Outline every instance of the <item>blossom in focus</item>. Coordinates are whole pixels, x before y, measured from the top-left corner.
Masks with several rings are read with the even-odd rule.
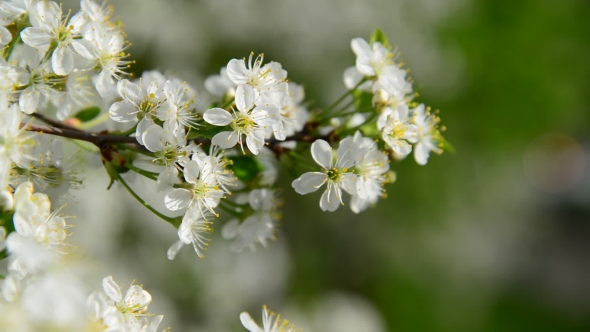
[[[328,186],[322,195],[320,202],[320,208],[324,211],[334,211],[338,209],[339,205],[344,204],[342,198],[342,190],[352,195],[356,190],[356,176],[352,171],[351,167],[355,165],[356,151],[352,138],[348,137],[341,141],[335,157],[329,143],[321,139],[314,142],[311,147],[312,156],[316,163],[322,167],[322,172],[309,172],[304,174],[293,182],[292,185],[296,192],[302,195],[317,191],[325,182]]]
[[[225,126],[230,125],[232,131],[224,131],[217,134],[212,138],[212,143],[219,146],[224,149],[232,148],[239,142],[243,150],[242,136],[246,135],[246,144],[248,148],[253,154],[257,155],[260,148],[262,148],[272,126],[280,120],[280,115],[278,107],[272,104],[255,105],[256,99],[256,94],[253,88],[248,85],[239,85],[236,91],[235,101],[238,111],[233,110],[232,114],[225,110],[220,108],[214,108],[206,111],[204,115],[204,120],[213,125],[220,126]]]

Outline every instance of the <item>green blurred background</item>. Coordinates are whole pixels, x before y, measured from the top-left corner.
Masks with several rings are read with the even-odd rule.
[[[279,61],[289,73],[289,80],[304,84],[308,98],[325,107],[345,91],[341,73],[355,62],[349,44],[352,37],[368,37],[375,27],[381,27],[399,49],[424,103],[441,110],[442,122],[448,129],[445,135],[458,152],[431,157],[427,166],[419,166],[410,158],[394,165],[398,180],[387,187],[389,197],[374,208],[357,216],[344,207],[331,214],[319,211],[319,194],[302,197],[291,191],[289,174],[283,172],[281,178],[285,202],[280,239],[268,249],[253,253],[229,253],[229,243],[215,234],[208,255],[200,261],[187,247],[174,262],[166,261],[165,252],[176,236],[174,230],[143,211],[117,187],[112,190],[122,196],[110,199],[104,195],[104,173],[96,169],[78,197],[75,241],[120,282],[135,278],[154,294],[153,312],[165,312],[164,323],[175,331],[242,331],[237,314],[246,309],[259,321],[261,304],[266,304],[306,331],[350,332],[499,331],[590,331],[590,173],[584,157],[590,150],[590,19],[589,0],[524,0],[514,1],[480,0],[302,0],[296,1],[264,0],[112,0],[116,14],[126,26],[136,74],[149,68],[177,74],[202,90],[202,81],[233,58],[241,58],[252,52],[265,52],[265,59]],[[100,208],[84,202],[86,196],[103,200]]]

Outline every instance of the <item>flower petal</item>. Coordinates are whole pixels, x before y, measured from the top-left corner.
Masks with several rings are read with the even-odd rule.
[[[206,111],[203,116],[204,120],[209,123],[213,125],[219,126],[223,126],[227,125],[231,123],[233,119],[232,115],[227,111],[223,109],[219,108],[214,108]]]
[[[231,81],[237,84],[246,84],[248,80],[248,71],[245,64],[245,60],[231,59],[227,66],[227,75]]]
[[[248,331],[253,332],[263,332],[263,330],[261,329],[247,312],[242,312],[240,315],[240,320],[242,324]]]
[[[115,302],[119,302],[123,299],[121,291],[118,285],[114,281],[112,276],[107,276],[109,277],[104,278],[102,282],[102,284],[104,291],[110,299],[114,301]]]
[[[142,135],[143,144],[150,152],[155,152],[163,150],[167,140],[166,138],[166,134],[163,128],[155,124],[148,127]]]
[[[52,68],[57,75],[63,76],[69,74],[72,70],[74,66],[74,61],[73,54],[68,50],[66,46],[60,45],[54,52],[51,59]]]
[[[180,240],[178,240],[168,249],[167,254],[167,258],[170,260],[174,260],[177,254],[180,250],[185,244]]]
[[[122,123],[130,122],[136,120],[136,116],[137,110],[133,104],[126,100],[113,103],[109,109],[109,112],[111,119],[117,122],[124,122]]]
[[[212,144],[217,145],[223,149],[226,149],[234,147],[238,142],[239,136],[236,132],[227,131],[216,134],[212,139]]]
[[[22,111],[28,114],[30,114],[36,111],[41,98],[41,92],[32,88],[33,87],[29,87],[24,90],[20,96],[19,101],[19,106]]]
[[[42,48],[47,47],[50,43],[52,39],[49,35],[45,34],[44,30],[40,28],[34,27],[28,27],[21,32],[21,37],[24,43],[32,47],[37,48]]]
[[[419,165],[426,165],[429,157],[430,151],[427,146],[427,145],[421,142],[420,142],[415,146],[414,150],[414,154],[415,160]]]
[[[330,189],[326,189],[322,195],[320,202],[320,208],[324,211],[328,211],[333,212],[337,210],[341,203],[341,190],[337,187],[333,187]]]
[[[325,173],[315,172],[309,172],[304,174],[297,179],[292,182],[292,186],[297,193],[304,195],[313,192],[317,191],[324,183],[327,179]]]
[[[249,111],[254,107],[254,103],[256,96],[254,89],[249,85],[242,84],[237,87],[236,91],[235,100],[236,106],[240,111],[245,112]]]
[[[199,178],[199,175],[201,171],[201,168],[196,160],[192,160],[188,162],[187,162],[184,167],[184,177],[187,182],[194,184],[196,184]]]
[[[311,153],[314,160],[321,166],[326,169],[330,169],[332,166],[333,155],[331,146],[324,140],[318,139],[312,144],[311,149]]]
[[[180,210],[188,207],[192,199],[192,193],[186,189],[182,189],[178,188],[179,189],[175,189],[167,194],[164,201],[166,206],[169,210],[174,211]]]

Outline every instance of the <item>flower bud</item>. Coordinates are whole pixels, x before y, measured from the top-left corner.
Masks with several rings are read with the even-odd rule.
[[[386,107],[388,105],[390,96],[389,93],[384,90],[380,89],[375,92],[375,93],[372,99],[372,103],[373,107],[378,108]]]

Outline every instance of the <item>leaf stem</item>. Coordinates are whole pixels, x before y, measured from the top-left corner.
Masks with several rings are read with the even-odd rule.
[[[154,208],[148,203],[140,197],[132,190],[119,173],[115,173],[117,174],[117,179],[133,197],[145,207],[153,213],[162,219],[166,221],[172,225],[176,228],[178,228],[180,224],[180,220],[179,217],[173,218],[166,216],[158,211]]]

